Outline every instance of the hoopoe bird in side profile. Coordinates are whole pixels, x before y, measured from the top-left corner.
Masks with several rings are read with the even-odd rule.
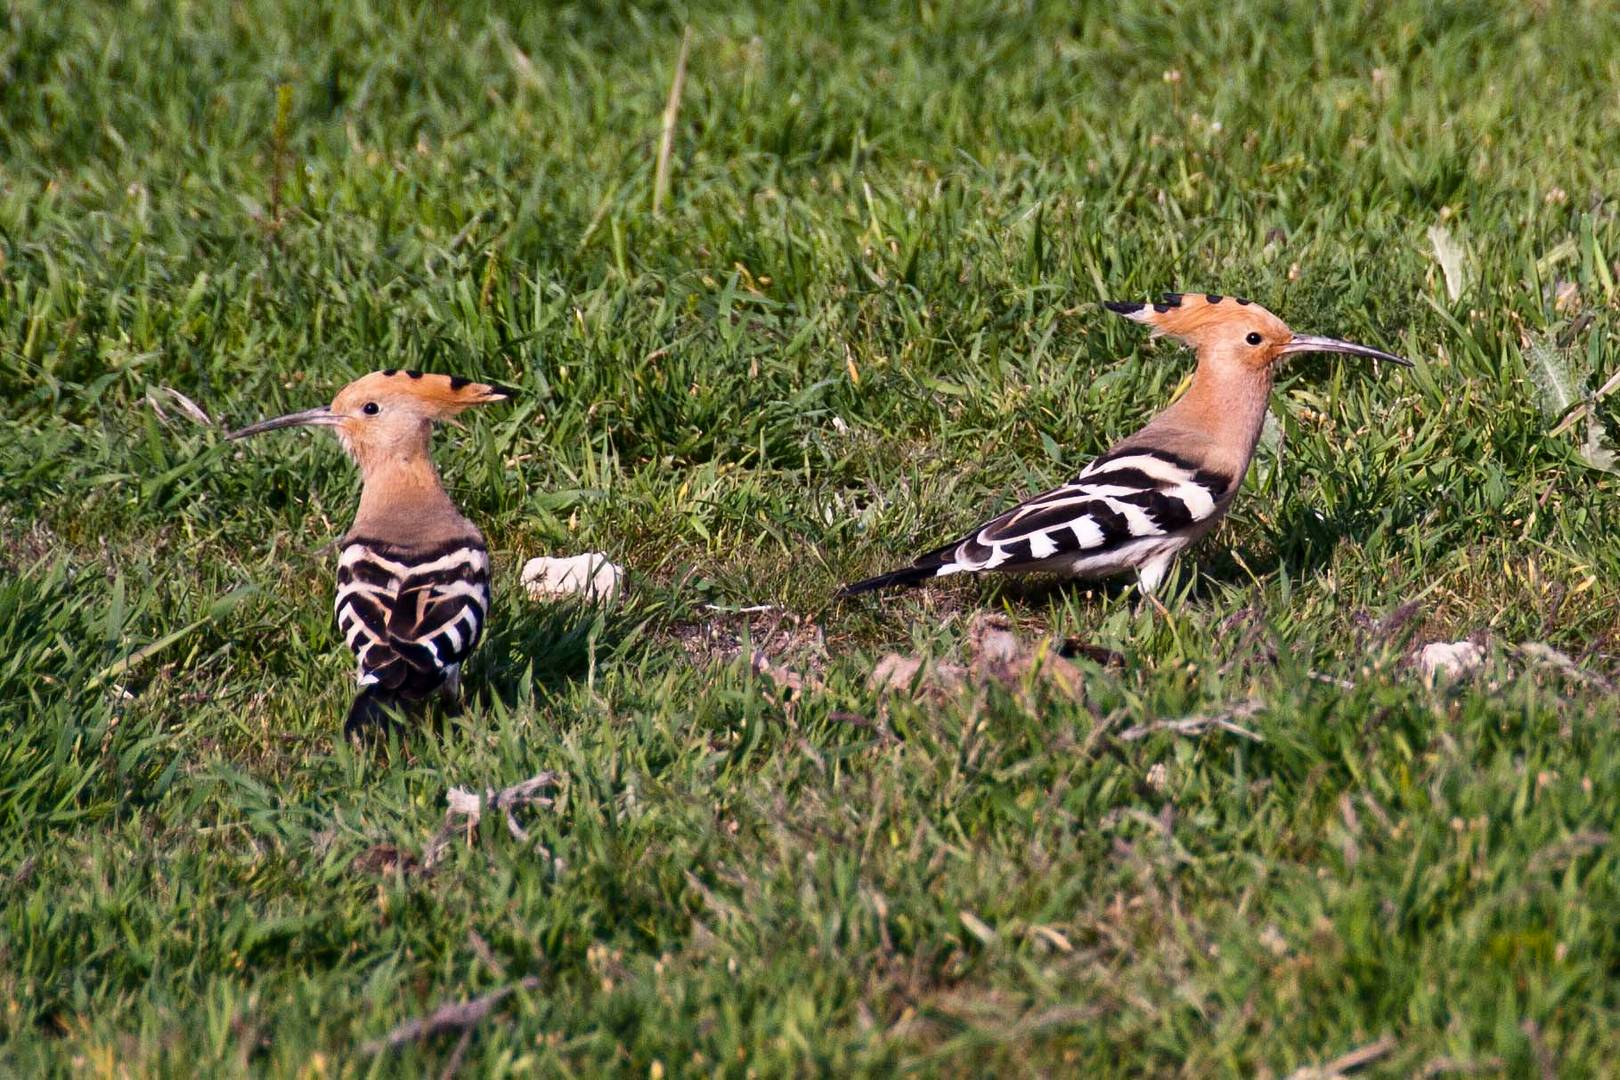
[[[345,721],[345,734],[353,737],[386,720],[388,708],[422,700],[437,690],[454,701],[460,690],[460,668],[483,634],[490,601],[488,550],[480,530],[459,512],[443,488],[429,451],[433,424],[449,420],[470,406],[511,399],[516,392],[495,384],[442,375],[391,369],[368,374],[344,387],[330,404],[256,423],[228,435],[233,440],[281,428],[308,426],[330,427],[361,471],[363,486],[355,521],[340,543],[334,611],[337,630],[357,658],[359,691]]]
[[[1160,303],[1108,302],[1103,306],[1190,346],[1197,355],[1197,367],[1186,393],[1145,425],[1089,464],[1074,481],[1029,499],[978,526],[968,535],[920,556],[909,566],[843,587],[846,596],[892,586],[908,586],[956,574],[986,572],[1052,572],[1073,577],[1096,578],[1134,570],[1142,593],[1150,599],[1179,553],[1213,529],[1229,508],[1249,466],[1265,420],[1275,367],[1285,357],[1304,352],[1348,353],[1411,368],[1410,361],[1379,350],[1331,338],[1296,334],[1271,312],[1248,300],[1212,294],[1166,294]]]

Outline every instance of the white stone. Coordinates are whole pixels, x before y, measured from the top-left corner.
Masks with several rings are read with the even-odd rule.
[[[1418,658],[1418,665],[1425,679],[1432,681],[1438,678],[1454,679],[1470,674],[1483,666],[1484,658],[1483,650],[1472,641],[1463,640],[1455,642],[1436,642],[1425,645]]]
[[[622,568],[611,562],[604,553],[592,552],[569,557],[539,557],[529,560],[522,569],[521,578],[530,598],[537,601],[578,595],[587,600],[614,601],[622,591],[624,576]]]

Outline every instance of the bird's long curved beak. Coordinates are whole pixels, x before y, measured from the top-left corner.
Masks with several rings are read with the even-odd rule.
[[[295,426],[337,426],[343,422],[343,417],[331,412],[330,406],[323,406],[262,421],[230,433],[225,437],[231,441],[268,431]]]
[[[1307,352],[1328,352],[1355,355],[1389,362],[1401,366],[1410,368],[1414,366],[1410,360],[1369,347],[1322,336],[1296,334],[1279,351],[1279,355]]]

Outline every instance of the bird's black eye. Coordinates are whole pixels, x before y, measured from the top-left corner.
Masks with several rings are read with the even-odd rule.
[[[1245,339],[1248,344],[1252,346],[1257,346],[1262,344],[1262,335],[1257,332],[1250,332]]]
[[[372,416],[377,415],[380,411],[380,406],[375,402],[368,402],[363,406],[362,411],[365,415]]]

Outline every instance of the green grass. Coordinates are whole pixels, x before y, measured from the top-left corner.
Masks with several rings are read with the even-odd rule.
[[[672,6],[365,3],[18,3],[0,14],[0,1068],[7,1072],[465,1073],[1282,1075],[1390,1037],[1371,1074],[1596,1075],[1611,1069],[1620,1022],[1620,704],[1620,482],[1580,456],[1617,435],[1613,404],[1555,436],[1560,411],[1615,372],[1620,19],[1608,4],[1231,3]],[[1135,610],[1129,591],[965,583],[877,602],[834,602],[835,584],[884,569],[1077,466],[1166,402],[1190,365],[1095,303],[1168,289],[1250,294],[1302,331],[1347,336],[1415,358],[1409,374],[1319,357],[1292,366],[1275,391],[1276,422],[1230,521],[1179,568],[1170,619]],[[352,666],[330,626],[331,553],[355,503],[356,478],[330,438],[295,431],[240,447],[185,419],[161,388],[184,392],[225,425],[323,402],[357,373],[397,365],[497,378],[528,395],[439,438],[446,482],[496,551],[496,624],[469,676],[464,720],[374,760],[338,744]],[[876,699],[866,676],[889,650],[961,662],[978,611],[1007,614],[1028,643],[1073,637],[1124,655],[1118,667],[1084,661],[1081,701],[1033,681],[915,702]],[[384,855],[422,855],[453,787],[501,787],[546,769],[564,777],[554,806],[525,814],[526,845],[492,815],[425,874]],[[516,582],[527,556],[601,549],[629,568],[634,591],[613,611],[530,604]],[[541,987],[505,1000],[459,1051],[453,1034],[376,1057],[361,1048],[400,1022],[529,976]],[[694,33],[667,208],[650,213],[660,114],[684,26]],[[1486,666],[1452,687],[1426,688],[1412,661],[1422,643],[1472,637]],[[1126,726],[1238,708],[1259,736],[1117,738]],[[749,669],[752,647],[813,681],[794,697]],[[1465,255],[1453,297],[1428,233],[1443,223]],[[1572,659],[1565,669],[1523,651],[1538,642]]]

